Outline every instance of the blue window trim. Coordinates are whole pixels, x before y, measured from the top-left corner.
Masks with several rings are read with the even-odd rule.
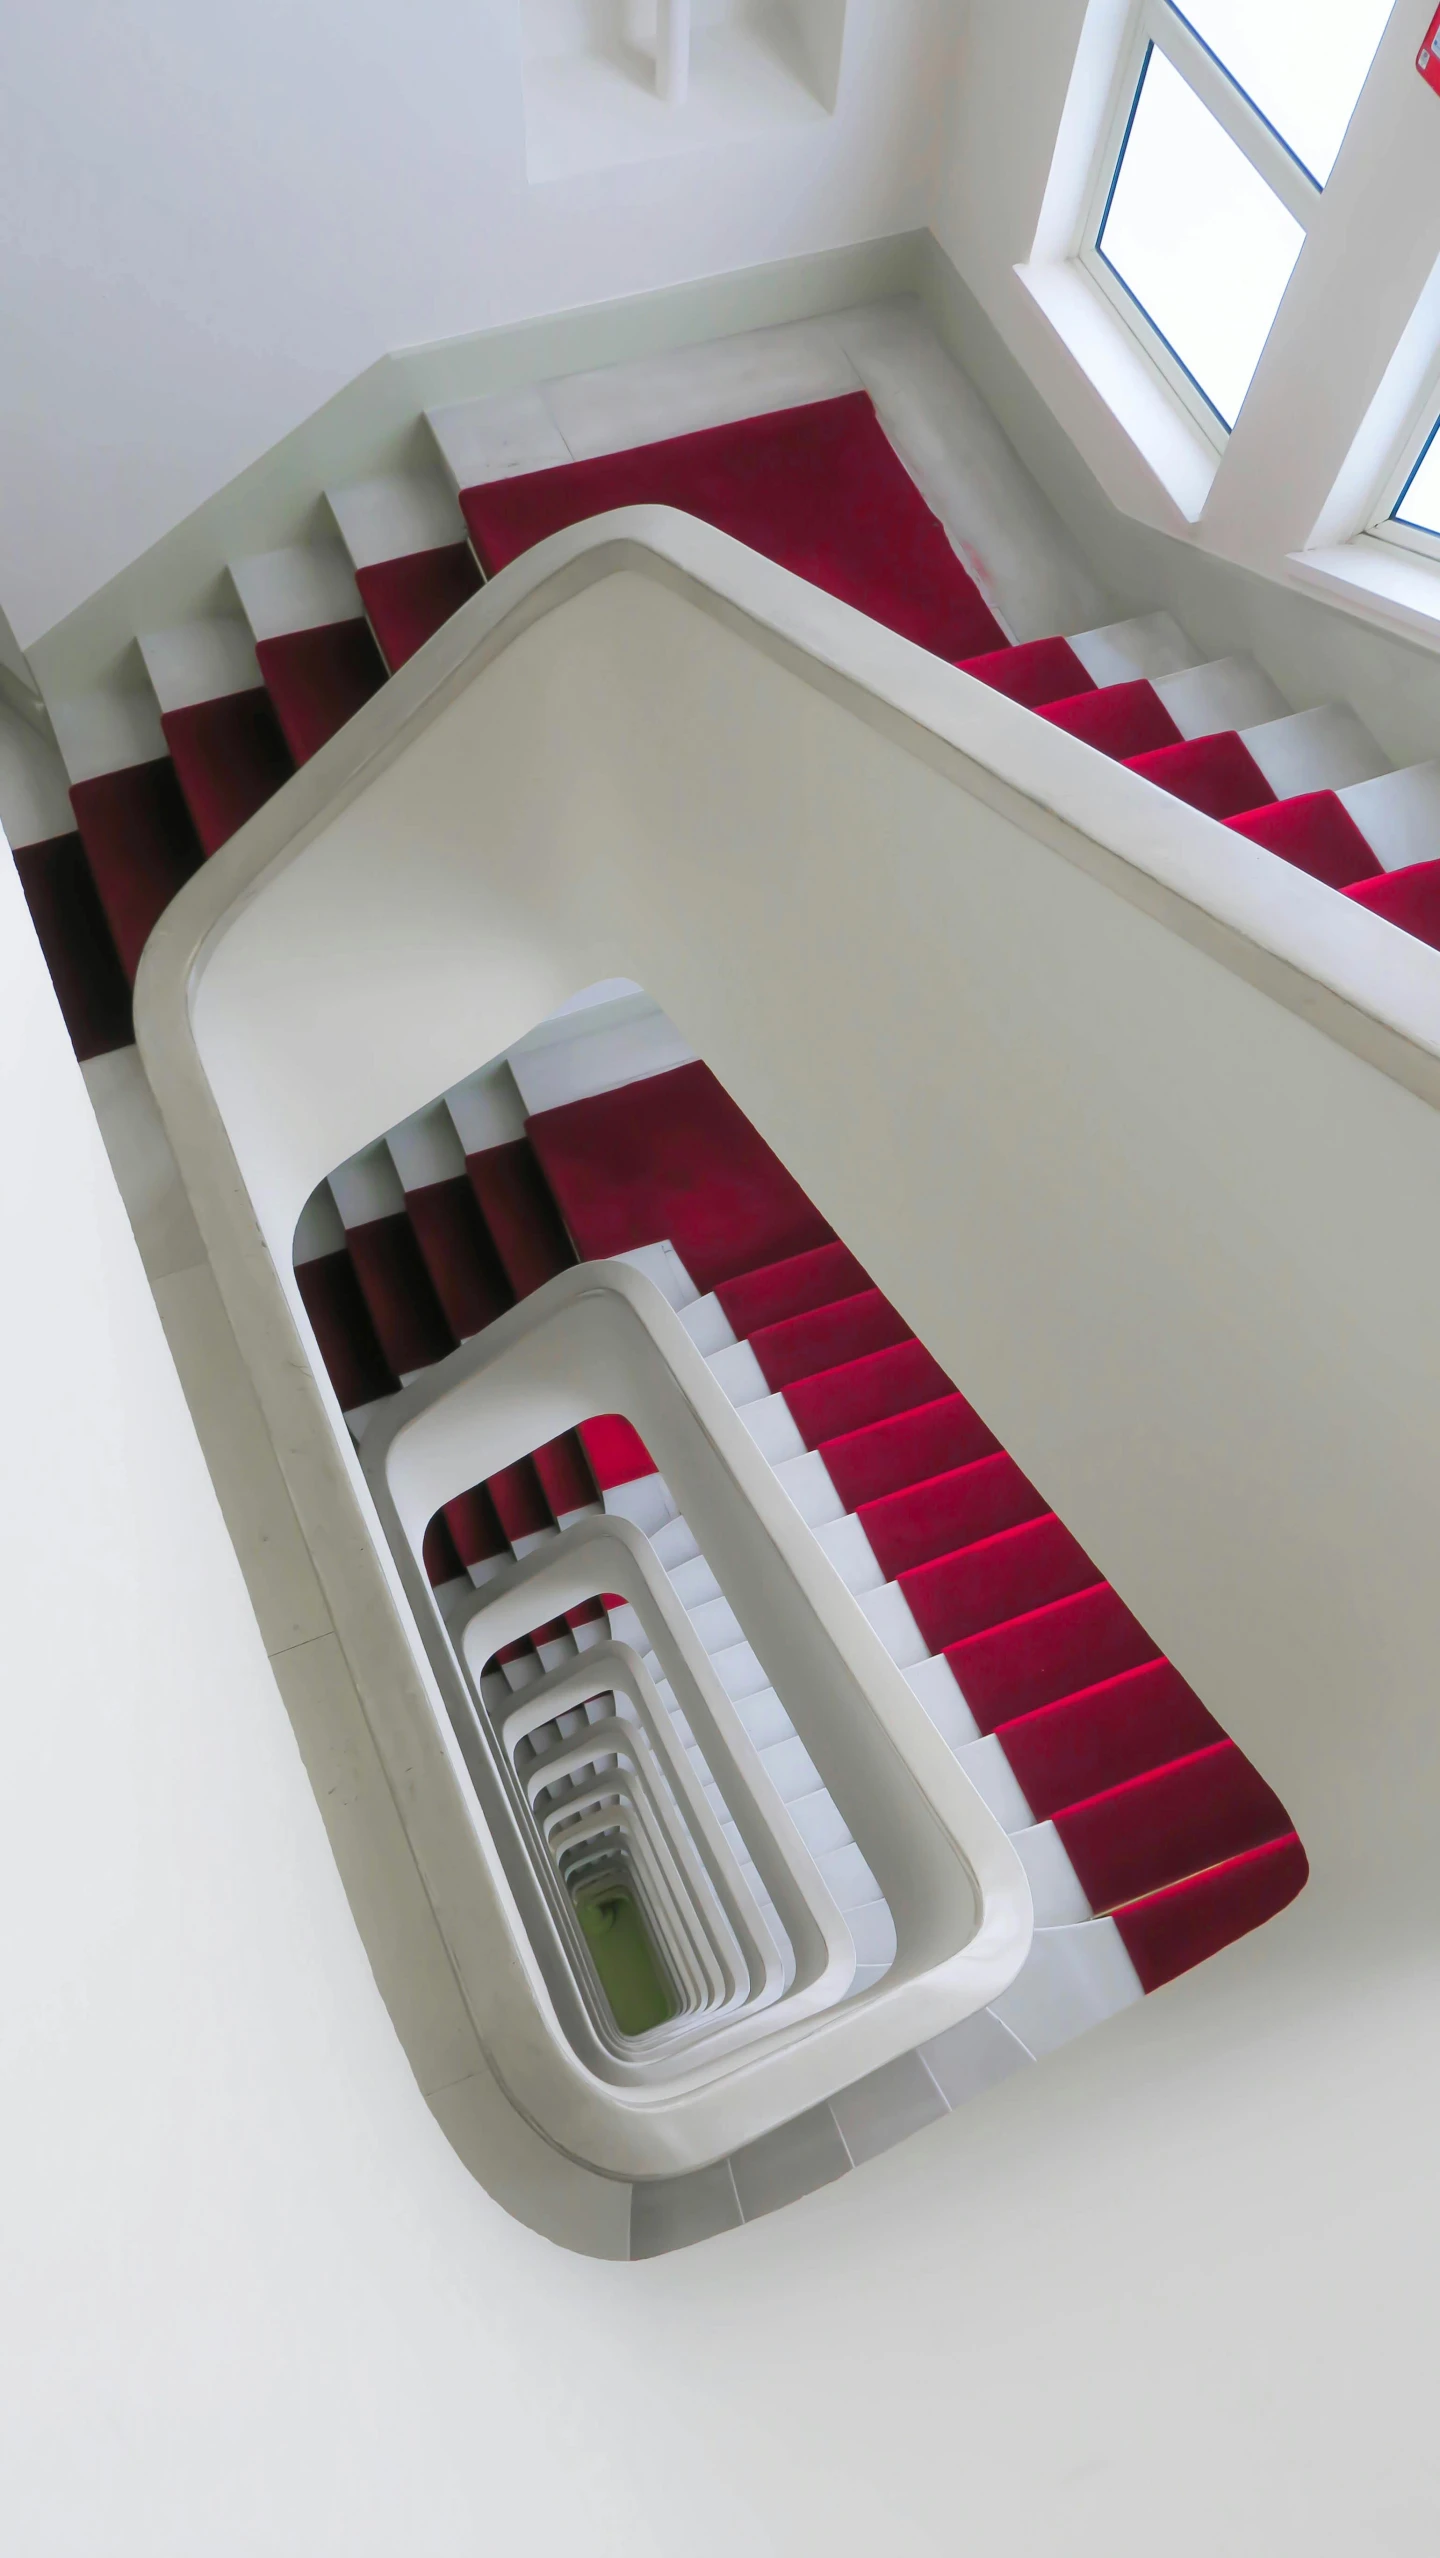
[[[1326,181],[1319,179],[1279,129],[1264,112],[1222,58],[1206,40],[1176,0],[1167,0],[1167,5],[1197,43],[1294,165],[1319,194],[1323,192]]]
[[[1440,417],[1431,427],[1387,519],[1404,525],[1411,529],[1440,538],[1440,525],[1424,523],[1417,518],[1404,516],[1402,510],[1407,496],[1440,432]]]
[[[1153,334],[1227,434],[1233,431],[1234,420],[1228,419],[1141,300],[1121,270],[1104,250],[1104,237],[1150,65],[1156,49],[1153,38],[1148,40],[1094,241],[1095,252],[1137,310]]]

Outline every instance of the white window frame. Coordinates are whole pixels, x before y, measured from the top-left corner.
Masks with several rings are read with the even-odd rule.
[[[1432,443],[1440,438],[1440,379],[1432,380],[1417,418],[1405,440],[1398,465],[1387,477],[1378,513],[1364,529],[1369,536],[1416,555],[1434,565],[1440,564],[1440,534],[1395,520],[1395,511]]]
[[[1131,38],[1121,58],[1110,114],[1074,254],[1079,265],[1142,348],[1177,401],[1217,455],[1225,452],[1232,429],[1100,249],[1099,238],[1113,195],[1151,49],[1160,50],[1307,234],[1324,189],[1170,0],[1141,0]]]

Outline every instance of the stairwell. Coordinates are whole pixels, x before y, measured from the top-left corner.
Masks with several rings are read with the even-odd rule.
[[[1264,1921],[1304,1883],[1305,1856],[1281,1806],[991,1433],[662,1016],[630,989],[482,1070],[337,1169],[307,1209],[294,1243],[300,1290],[338,1403],[359,1442],[375,1408],[575,1261],[632,1256],[656,1279],[825,1552],[1022,1856],[1039,1923],[1031,1962],[991,2015],[1021,2065]],[[158,751],[71,774],[68,827],[59,823],[62,781],[39,741],[23,749],[33,827],[15,858],[78,1056],[94,1061],[128,1046],[130,990],[149,932],[175,892],[489,578],[550,532],[619,504],[666,502],[706,517],[1399,928],[1440,945],[1440,767],[1393,770],[1347,705],[1294,710],[1259,666],[1240,654],[1206,663],[1167,614],[1017,639],[903,466],[869,390],[831,385],[654,442],[466,478],[488,421],[451,413],[431,423],[451,484],[336,494],[334,545],[234,567],[243,620],[141,639]],[[442,1605],[597,1512],[628,1518],[648,1539],[835,1893],[857,1943],[856,1996],[883,1979],[894,1934],[859,1845],[837,1814],[643,1445],[600,1415],[448,1504],[432,1523],[425,1560]],[[492,1702],[509,1701],[611,1635],[647,1654],[641,1626],[598,1594],[565,1620],[538,1626],[485,1671]],[[527,1736],[532,1771],[581,1727]],[[539,1794],[542,1813],[564,1806],[569,1775]],[[722,1827],[734,1819],[700,1760]],[[945,2063],[922,2064],[944,2096]]]

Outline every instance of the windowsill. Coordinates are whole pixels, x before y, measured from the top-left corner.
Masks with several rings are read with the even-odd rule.
[[[1173,396],[1147,355],[1076,261],[1018,265],[1014,272],[1091,385],[1161,492],[1186,525],[1194,525],[1203,513],[1221,458]]]
[[[1440,566],[1377,538],[1363,534],[1344,544],[1290,554],[1289,565],[1295,582],[1316,589],[1374,623],[1440,649]]]

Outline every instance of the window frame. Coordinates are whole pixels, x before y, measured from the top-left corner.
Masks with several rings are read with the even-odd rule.
[[[1440,378],[1432,378],[1425,398],[1402,444],[1398,463],[1385,478],[1379,511],[1363,528],[1365,535],[1431,563],[1440,566],[1440,532],[1396,520],[1396,512],[1432,445],[1440,439]]]
[[[1108,119],[1074,254],[1077,263],[1149,358],[1166,385],[1217,456],[1226,452],[1232,428],[1100,247],[1099,240],[1114,195],[1152,50],[1159,50],[1297,222],[1306,238],[1324,189],[1194,29],[1174,0],[1141,0],[1118,69]]]

